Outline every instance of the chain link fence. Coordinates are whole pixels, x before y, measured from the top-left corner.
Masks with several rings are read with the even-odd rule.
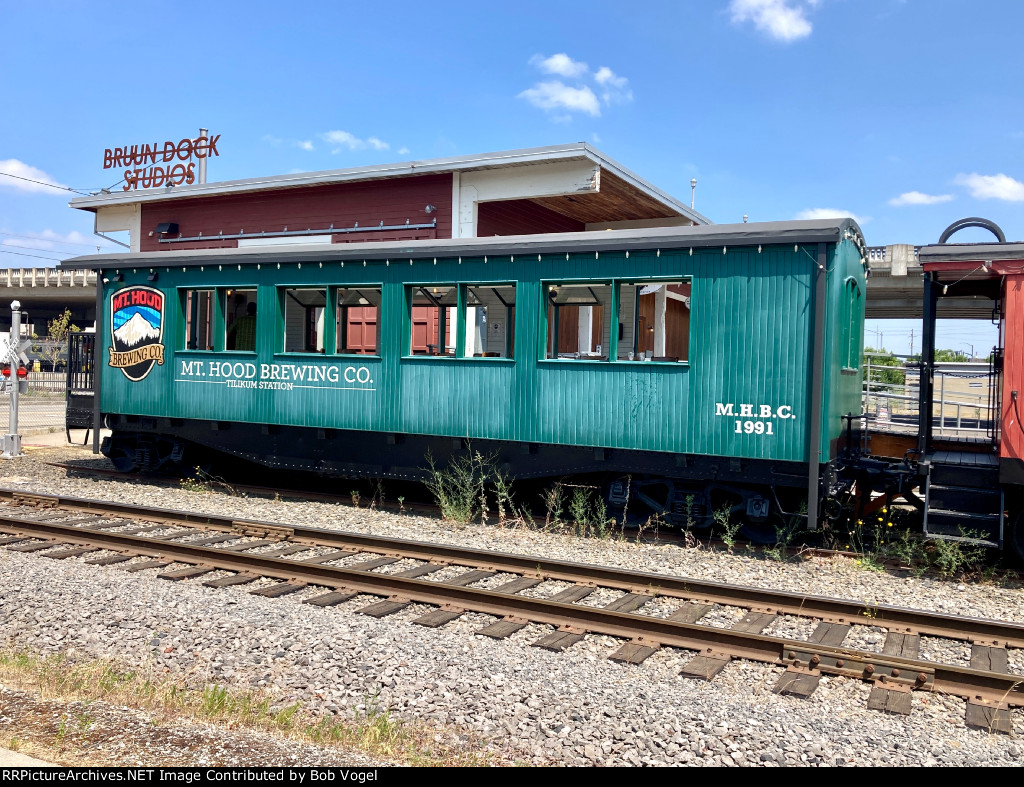
[[[50,432],[63,432],[65,428],[66,396],[66,384],[67,376],[65,372],[30,372],[27,379],[27,392],[18,394],[18,417],[17,434],[26,435]],[[0,430],[8,434],[10,427],[11,384],[8,378],[0,378]]]

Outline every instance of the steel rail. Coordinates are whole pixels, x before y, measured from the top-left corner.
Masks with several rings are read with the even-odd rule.
[[[609,635],[650,647],[671,646],[730,658],[740,658],[826,673],[881,681],[884,685],[936,690],[1006,705],[1024,706],[1023,677],[839,647],[833,647],[776,637],[578,605],[342,567],[279,559],[177,542],[1,516],[0,531],[54,541],[54,545],[70,543],[144,555],[216,569],[263,576],[298,583],[386,597],[392,600],[430,604],[454,610],[479,612],[516,621],[548,624],[572,631]]]
[[[581,584],[592,584],[630,592],[654,594],[698,602],[741,607],[849,624],[865,622],[894,631],[1024,649],[1024,624],[954,615],[757,588],[644,572],[634,572],[601,566],[407,540],[386,538],[349,532],[193,513],[160,508],[141,508],[128,504],[0,490],[0,498],[36,500],[76,509],[201,526],[222,532],[267,532],[299,543],[361,550],[436,563],[443,562]]]

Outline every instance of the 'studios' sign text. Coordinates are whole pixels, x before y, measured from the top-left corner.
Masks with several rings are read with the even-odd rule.
[[[123,191],[144,188],[189,184],[195,183],[194,159],[202,159],[220,155],[217,149],[220,134],[209,137],[186,138],[179,141],[118,147],[104,150],[104,169],[125,167]]]

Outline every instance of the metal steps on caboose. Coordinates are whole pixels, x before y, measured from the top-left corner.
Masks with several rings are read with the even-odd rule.
[[[998,483],[998,463],[992,455],[942,451],[928,456],[925,495],[924,533],[932,537],[961,541],[996,548],[1002,547],[1004,499]]]

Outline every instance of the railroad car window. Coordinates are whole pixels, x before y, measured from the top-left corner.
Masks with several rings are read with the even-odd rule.
[[[356,287],[354,288],[338,288],[336,292],[335,305],[336,345],[337,353],[378,355],[378,329],[382,296],[382,287]]]
[[[607,317],[610,312],[612,288],[609,283],[572,283],[546,285],[547,311],[546,358],[553,359],[606,360],[609,342],[609,321]]]
[[[320,288],[283,289],[284,343],[284,353],[325,353],[325,325],[327,297],[326,287]]]
[[[482,285],[470,284],[465,286],[464,302],[466,307],[464,345],[464,357],[493,357],[514,358],[514,320],[516,288],[514,284],[490,284]]]
[[[257,294],[256,289],[229,289],[224,291],[225,337],[225,345],[226,350],[245,351],[256,351],[256,336],[257,316],[256,312]]]
[[[859,369],[862,353],[861,346],[860,318],[861,312],[861,293],[859,283],[852,276],[845,279],[844,302],[845,313],[842,328],[840,353],[843,367],[847,369]]]
[[[411,310],[410,354],[415,355],[448,356],[455,357],[458,287],[454,284],[411,286],[407,288]]]
[[[215,293],[215,289],[194,289],[184,291],[185,339],[187,349],[196,350],[214,350]]]
[[[619,283],[619,315],[620,337],[618,344],[618,359],[632,361],[687,362],[689,347],[691,282],[687,280],[653,282],[649,281]]]

